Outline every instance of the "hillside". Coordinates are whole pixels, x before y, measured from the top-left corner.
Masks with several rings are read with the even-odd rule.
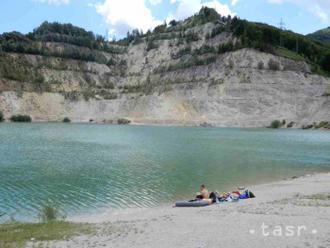
[[[307,37],[290,32],[280,30],[270,26],[229,17],[221,17],[213,9],[203,8],[198,14],[180,22],[174,21],[157,27],[151,32],[143,34],[135,30],[124,39],[114,42],[107,42],[101,37],[69,24],[45,23],[26,36],[16,32],[2,34],[0,38],[0,108],[6,119],[15,114],[26,114],[31,116],[34,121],[61,121],[65,116],[76,122],[112,122],[124,117],[135,123],[199,125],[205,123],[221,126],[265,126],[275,119],[284,119],[288,122],[294,122],[296,126],[330,120],[330,81],[326,76],[330,71],[330,53],[328,47]]]
[[[311,34],[307,35],[309,37],[318,41],[329,43],[330,43],[330,27],[324,29],[322,29],[315,32]]]

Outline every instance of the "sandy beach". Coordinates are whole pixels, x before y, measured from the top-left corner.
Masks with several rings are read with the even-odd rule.
[[[285,247],[330,247],[330,173],[307,175],[299,178],[289,179],[278,182],[248,187],[256,194],[256,198],[241,200],[235,203],[224,203],[198,208],[175,208],[170,205],[146,209],[135,209],[107,212],[94,216],[77,217],[68,220],[76,222],[86,222],[95,224],[97,228],[97,233],[89,236],[77,236],[69,240],[43,243],[30,243],[27,247],[35,247],[35,245],[45,245],[49,247],[131,247],[204,247],[240,248],[272,247],[276,248]]]

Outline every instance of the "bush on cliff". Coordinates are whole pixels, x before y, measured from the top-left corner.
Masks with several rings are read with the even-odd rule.
[[[291,122],[287,124],[287,128],[292,128],[294,124],[294,122]]]
[[[330,123],[327,121],[321,121],[319,124],[315,125],[315,127],[316,129],[323,128],[329,129],[330,127]]]
[[[11,115],[10,121],[15,122],[31,122],[32,120],[32,118],[30,116],[26,115],[13,115],[12,117]]]
[[[264,69],[264,65],[263,61],[260,61],[258,64],[258,68],[259,70],[263,70]]]
[[[0,122],[3,122],[4,120],[4,116],[1,110],[0,113]]]
[[[277,129],[281,127],[282,123],[278,120],[275,120],[271,122],[270,128],[272,128]]]
[[[66,116],[63,120],[63,123],[70,123],[72,121],[67,117]]]
[[[321,59],[320,64],[322,68],[328,72],[330,72],[330,52],[329,50],[326,54],[325,53]]]
[[[272,70],[276,71],[280,70],[280,66],[279,62],[272,59],[271,58],[268,62],[268,66],[270,70]]]
[[[117,120],[117,124],[120,125],[126,125],[130,124],[131,121],[127,119],[123,118],[121,118]]]

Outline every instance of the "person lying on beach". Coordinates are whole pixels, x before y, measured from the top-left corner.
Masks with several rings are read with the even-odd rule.
[[[208,196],[210,196],[209,192],[204,184],[202,184],[200,188],[200,193],[199,191],[196,195],[196,199],[207,199],[211,198]]]
[[[212,201],[213,203],[217,203],[225,201],[230,202],[235,202],[241,199],[255,198],[255,196],[250,190],[246,189],[240,190],[240,189],[235,191],[229,192],[225,192],[221,194],[215,191],[210,193],[209,198],[213,200]]]
[[[252,192],[247,189],[241,187],[237,190],[230,192],[225,192],[221,194],[220,193],[216,191],[209,193],[205,185],[201,185],[200,192],[196,193],[196,195],[195,199],[187,201],[178,201],[172,206],[175,207],[193,207],[210,205],[214,203],[218,204],[222,202],[236,202],[240,200],[241,199],[254,198],[255,196]]]

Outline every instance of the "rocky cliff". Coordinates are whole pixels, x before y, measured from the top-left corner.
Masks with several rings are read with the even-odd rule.
[[[249,48],[244,48],[216,53],[214,48],[224,47],[227,43],[235,44],[240,41],[230,32],[223,31],[213,35],[209,34],[224,24],[211,22],[187,28],[183,32],[184,37],[195,36],[188,41],[181,42],[175,32],[171,32],[171,36],[150,40],[143,38],[138,42],[133,42],[126,47],[124,52],[116,53],[97,51],[99,57],[106,58],[107,63],[66,58],[51,55],[66,49],[87,51],[91,49],[61,42],[39,42],[48,52],[48,56],[13,52],[0,52],[0,109],[7,118],[15,114],[26,114],[31,116],[34,121],[61,121],[65,116],[76,122],[110,122],[119,118],[129,118],[133,123],[198,125],[208,123],[218,126],[257,127],[269,125],[275,119],[285,119],[287,123],[293,121],[298,126],[311,123],[330,120],[330,79],[311,73],[311,66],[303,60],[295,60]]]

